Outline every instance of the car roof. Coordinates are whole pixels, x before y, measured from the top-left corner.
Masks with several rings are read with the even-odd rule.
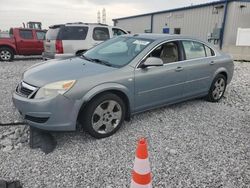
[[[155,41],[159,42],[158,43],[170,40],[187,40],[196,41],[204,44],[208,46],[218,53],[217,47],[216,49],[215,46],[208,42],[198,38],[189,36],[182,35],[176,34],[163,34],[145,33],[139,33],[137,34],[133,34],[123,35],[120,37],[127,37],[125,36],[141,39],[147,39]]]
[[[199,39],[192,37],[183,35],[171,34],[160,34],[144,33],[139,33],[135,34],[130,34],[126,36],[135,37],[148,39],[155,40],[164,40],[179,39],[184,39],[199,40]]]
[[[176,34],[162,34],[146,33],[137,33],[139,34],[135,34],[121,35],[123,36],[127,36],[136,38],[147,39],[156,41],[160,42],[170,40],[191,40],[199,42],[206,44],[206,45],[211,47],[212,45],[209,43],[201,39],[194,37],[182,35]]]
[[[78,22],[74,22],[72,23],[61,24],[53,25],[49,26],[49,28],[55,28],[63,26],[67,26],[65,27],[70,26],[101,26],[108,27],[112,27],[114,26],[110,26],[106,24],[96,23],[88,23]]]
[[[19,29],[24,30],[30,30],[33,31],[31,30],[40,31],[47,31],[44,29],[40,29],[30,28],[18,27],[14,27],[9,29],[14,29],[21,30]]]

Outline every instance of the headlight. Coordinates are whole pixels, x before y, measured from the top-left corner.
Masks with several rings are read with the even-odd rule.
[[[35,96],[35,99],[42,98],[51,97],[55,96],[59,94],[64,94],[66,92],[75,84],[76,80],[64,80],[66,81],[61,81],[48,84],[39,89]]]

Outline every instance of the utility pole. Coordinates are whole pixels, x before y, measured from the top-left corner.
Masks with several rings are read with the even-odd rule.
[[[106,12],[105,8],[103,8],[102,13],[102,24],[106,24]]]
[[[100,10],[98,10],[97,15],[97,23],[101,23],[101,19]]]

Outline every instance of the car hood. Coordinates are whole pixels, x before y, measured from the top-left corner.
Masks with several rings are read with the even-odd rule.
[[[115,68],[100,64],[88,61],[78,57],[75,58],[63,60],[52,60],[42,63],[33,66],[26,71],[23,76],[23,81],[34,86],[41,87],[49,83],[66,80],[77,80],[81,78],[104,73],[110,71],[111,71],[117,68]]]

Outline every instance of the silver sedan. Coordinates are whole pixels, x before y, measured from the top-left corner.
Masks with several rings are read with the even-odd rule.
[[[21,81],[13,95],[13,101],[15,105],[29,125],[41,129],[55,131],[68,131],[77,130],[79,124],[91,135],[97,138],[101,138],[109,136],[115,133],[120,127],[124,120],[129,120],[131,115],[162,106],[187,100],[198,97],[205,97],[208,101],[215,102],[219,101],[222,97],[225,91],[227,85],[232,80],[234,65],[231,57],[218,50],[208,43],[194,38],[175,35],[138,34],[134,35],[127,35],[114,38],[102,43],[86,52],[81,56],[64,60],[51,60],[32,67],[25,72]]]

